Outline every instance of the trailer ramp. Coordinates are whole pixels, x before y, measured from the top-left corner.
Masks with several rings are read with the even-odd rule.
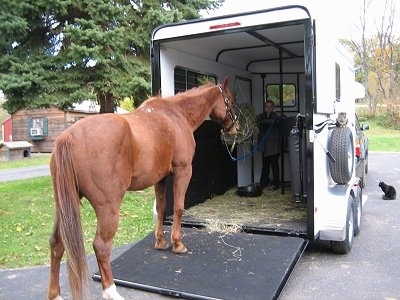
[[[186,253],[178,255],[172,253],[171,249],[164,251],[154,249],[154,233],[149,235],[112,261],[112,266],[115,283],[122,286],[188,299],[277,299],[296,263],[307,245],[307,241],[299,237],[277,236],[243,233],[210,232],[201,229],[183,228],[183,239],[188,249]],[[93,275],[93,280],[102,280],[98,272]],[[170,232],[166,230],[166,236],[169,237]]]

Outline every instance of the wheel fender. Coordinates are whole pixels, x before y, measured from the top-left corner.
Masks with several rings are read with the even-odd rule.
[[[331,247],[333,252],[340,254],[345,254],[349,253],[353,245],[354,235],[354,201],[353,196],[349,195],[349,197],[347,203],[347,210],[345,226],[345,237],[343,241],[331,241]]]

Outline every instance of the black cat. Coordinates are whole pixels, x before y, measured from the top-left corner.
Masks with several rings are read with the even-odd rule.
[[[380,182],[379,185],[384,193],[384,195],[382,195],[382,199],[387,200],[395,200],[396,198],[396,191],[394,187],[386,184],[384,182]]]

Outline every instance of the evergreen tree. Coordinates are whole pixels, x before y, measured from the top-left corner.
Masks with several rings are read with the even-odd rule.
[[[10,114],[21,108],[41,107],[56,104],[63,108],[70,107],[73,103],[88,99],[96,98],[101,106],[101,112],[112,112],[120,99],[131,97],[140,103],[150,95],[150,68],[149,57],[151,33],[155,27],[167,23],[198,18],[200,10],[216,8],[222,4],[223,0],[82,0],[37,0],[33,1],[15,0],[0,0],[0,76],[0,90],[4,90],[7,100],[4,106]]]

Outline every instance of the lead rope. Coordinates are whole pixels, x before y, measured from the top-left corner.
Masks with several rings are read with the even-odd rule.
[[[232,156],[233,147],[235,146],[235,142],[231,147],[231,149],[229,149],[228,145],[224,139],[224,143],[227,149],[228,153],[232,160],[233,161],[240,161],[244,160],[249,157],[254,155],[254,153],[256,153],[261,146],[261,145],[265,143],[269,137],[271,131],[276,122],[277,117],[275,117],[272,122],[270,127],[269,127],[267,131],[261,140],[256,146],[253,150],[244,155],[240,157],[236,158]]]

